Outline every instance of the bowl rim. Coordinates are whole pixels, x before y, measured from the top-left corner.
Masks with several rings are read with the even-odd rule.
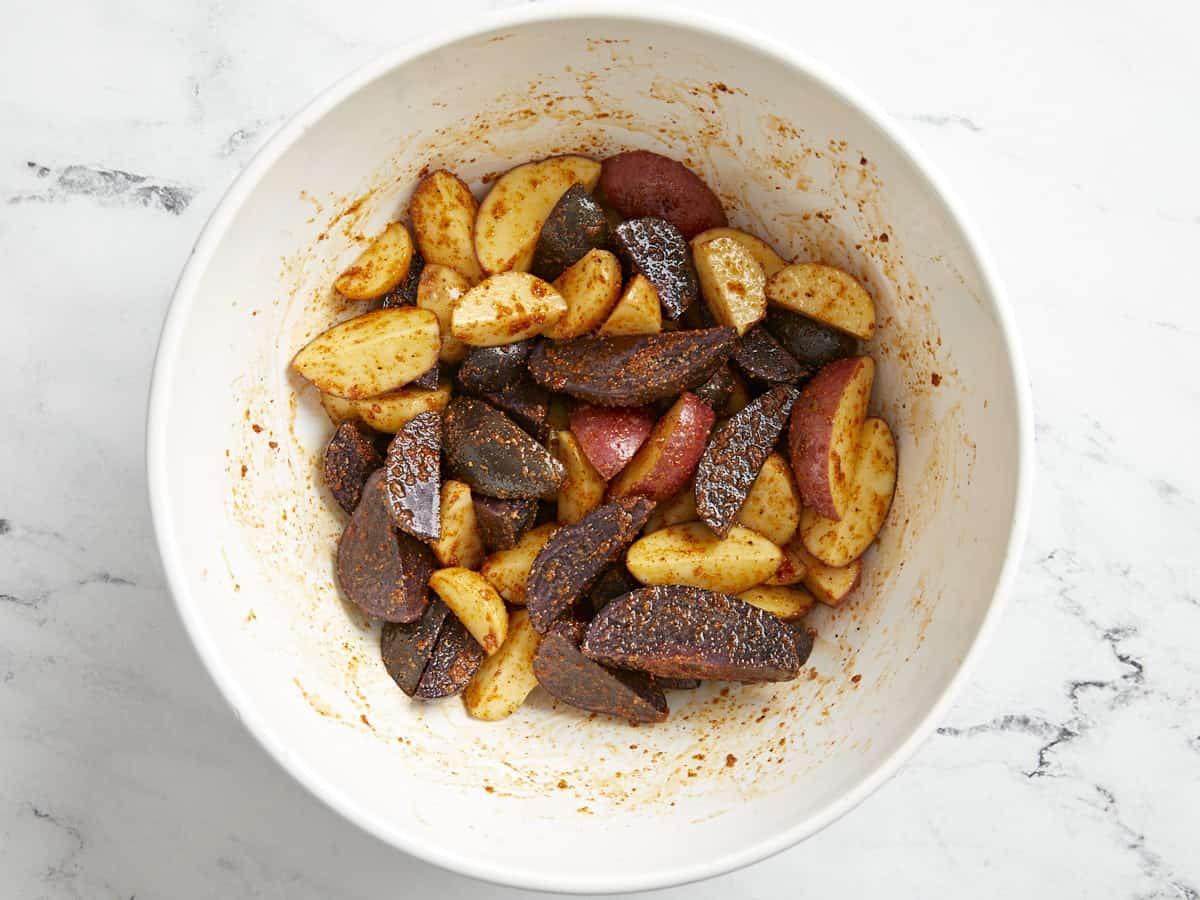
[[[321,801],[375,837],[422,860],[483,881],[542,891],[605,893],[640,891],[679,885],[734,871],[787,849],[819,831],[852,810],[900,770],[932,732],[959,693],[996,629],[1015,576],[1030,520],[1034,470],[1033,407],[1027,372],[1011,310],[997,272],[975,229],[924,154],[880,107],[804,53],[752,28],[706,13],[659,4],[587,1],[540,4],[482,14],[463,25],[438,30],[384,53],[332,84],[290,118],[260,148],[222,196],[199,235],[182,270],[165,315],[153,366],[146,425],[146,462],[150,509],[158,550],[177,611],[201,661],[238,720],[275,761]],[[722,38],[803,74],[864,116],[909,160],[932,199],[939,203],[959,229],[986,288],[986,300],[997,320],[1012,373],[1017,422],[1016,496],[1005,555],[989,606],[974,639],[936,701],[896,749],[849,792],[769,839],[722,854],[634,878],[617,873],[567,879],[545,876],[533,869],[480,862],[434,842],[422,840],[368,813],[300,759],[279,739],[220,660],[217,648],[203,628],[179,563],[168,510],[165,420],[169,390],[175,376],[179,343],[201,279],[232,220],[267,171],[317,121],[344,100],[397,67],[440,47],[504,29],[578,18],[657,24]]]

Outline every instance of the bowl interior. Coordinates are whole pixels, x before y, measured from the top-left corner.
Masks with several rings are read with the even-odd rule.
[[[164,558],[184,616],[204,657],[236,709],[270,750],[309,786],[360,823],[403,848],[471,874],[538,887],[599,889],[667,884],[749,861],[814,830],[864,795],[940,700],[984,624],[1007,551],[1018,493],[1021,424],[1012,363],[993,297],[966,238],[925,177],[874,121],[820,81],[772,55],[710,30],[638,19],[597,16],[502,27],[403,59],[349,93],[343,88],[311,109],[259,157],[216,215],[182,283],[164,339],[150,421],[152,491]],[[319,481],[318,460],[331,430],[313,390],[289,374],[288,361],[310,336],[362,308],[337,299],[328,286],[368,236],[399,215],[422,168],[448,166],[482,192],[491,174],[531,158],[572,151],[599,154],[633,146],[658,150],[693,165],[723,197],[734,223],[769,239],[785,256],[831,262],[855,273],[874,293],[880,313],[874,409],[889,420],[898,439],[901,478],[894,506],[857,598],[844,608],[813,613],[820,635],[806,677],[784,685],[707,687],[673,694],[668,724],[638,728],[562,709],[541,692],[505,723],[475,723],[455,700],[425,706],[408,701],[378,663],[378,629],[338,598],[331,561],[342,518]]]

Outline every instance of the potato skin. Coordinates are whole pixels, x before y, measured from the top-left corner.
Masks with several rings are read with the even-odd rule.
[[[715,418],[713,411],[692,394],[685,392],[659,421],[639,450],[611,483],[609,489],[609,499],[632,495],[642,495],[658,501],[665,500],[675,494],[689,481],[702,454]]]
[[[513,547],[533,524],[539,506],[535,499],[527,498],[502,499],[480,495],[473,497],[477,523],[486,549],[489,553]]]
[[[381,466],[383,462],[370,436],[356,422],[343,422],[337,429],[326,448],[323,459],[324,482],[339,505],[348,513],[353,513],[362,494],[363,487],[369,475]]]
[[[589,461],[606,481],[611,480],[633,457],[649,436],[656,421],[653,411],[643,407],[603,407],[581,404],[570,415],[570,429]]]
[[[397,528],[423,540],[437,540],[441,535],[440,502],[441,479],[440,475],[442,424],[440,414],[433,412],[424,412],[405,424],[395,436],[389,447],[385,467],[385,496],[392,519]]]
[[[438,699],[458,693],[465,687],[482,663],[485,655],[483,650],[458,619],[452,615],[446,618],[427,665],[413,694],[414,698],[425,700]]]
[[[693,306],[699,294],[698,276],[685,238],[670,222],[656,218],[637,218],[623,221],[615,230],[615,245],[622,262],[629,273],[642,275],[654,287],[666,318],[672,320],[679,319],[689,307]]]
[[[501,390],[515,383],[526,373],[526,364],[535,343],[532,339],[506,345],[472,348],[460,366],[456,376],[460,385],[469,392],[483,394]]]
[[[444,423],[445,433],[443,445],[450,472],[477,492],[500,498],[530,498],[554,496],[565,477],[565,469],[551,454],[505,415],[483,401],[468,397],[458,397],[451,402],[445,413]]]
[[[414,247],[407,274],[391,291],[384,295],[382,302],[382,308],[392,308],[401,306],[412,305],[416,303],[419,282],[426,264],[425,259],[418,247]]]
[[[759,324],[740,338],[730,360],[746,376],[760,382],[796,384],[809,378],[816,372],[815,368],[802,366],[767,329]]]
[[[405,694],[413,696],[432,654],[444,622],[451,613],[442,601],[434,599],[418,621],[410,623],[383,623],[380,640],[381,658],[388,673]]]
[[[368,478],[359,504],[339,540],[336,563],[337,580],[345,597],[369,615],[393,622],[413,622],[423,614],[428,603],[427,584],[434,567],[433,555],[425,545],[394,527],[384,496],[384,472],[380,468]]]
[[[772,615],[730,595],[682,585],[662,585],[639,590],[607,603],[588,627],[581,648],[584,656],[606,665],[641,671],[658,677],[714,679],[751,682],[791,680],[800,673],[796,641],[791,629]]]
[[[736,332],[728,328],[713,328],[696,331],[679,331],[653,335],[589,336],[559,343],[544,343],[537,346],[529,357],[529,369],[535,380],[552,391],[559,392],[602,406],[642,406],[657,400],[675,396],[706,380],[725,360],[733,350]]]
[[[643,150],[635,150],[618,154],[603,160],[600,178],[600,186],[607,200],[624,218],[655,217],[669,221],[688,239],[705,230],[727,225],[727,217],[719,200],[702,179],[683,164],[662,155]]]
[[[733,373],[727,364],[719,367],[713,375],[705,382],[694,389],[693,393],[703,402],[712,409],[717,416],[723,416],[727,414],[729,401],[734,391],[735,382]]]
[[[795,312],[777,308],[770,308],[764,325],[800,365],[814,372],[838,359],[856,355],[858,343],[854,337]]]
[[[547,420],[549,411],[550,393],[534,381],[524,372],[516,381],[496,391],[484,393],[482,398],[508,416],[529,434],[539,440],[544,440],[548,434]]]
[[[530,271],[535,275],[547,281],[554,281],[567,269],[585,256],[592,249],[610,249],[612,239],[604,211],[582,184],[575,183],[559,199],[543,224],[538,238]]]

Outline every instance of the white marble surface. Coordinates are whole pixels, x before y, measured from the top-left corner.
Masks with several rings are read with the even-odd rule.
[[[1200,485],[1194,466],[1200,393],[1190,365],[1200,347],[1200,177],[1199,8],[1172,2],[880,2],[805,4],[743,0],[735,8],[747,21],[791,40],[877,98],[924,147],[975,216],[1009,286],[1030,362],[1037,412],[1039,470],[1034,524],[1010,611],[976,675],[940,730],[895,779],[859,809],[807,843],[746,871],[664,894],[673,898],[810,896],[973,897],[1200,897]],[[420,4],[366,0],[199,0],[191,3],[6,0],[0,59],[0,256],[4,260],[0,509],[0,894],[6,898],[517,897],[435,869],[383,846],[323,807],[272,763],[234,719],[192,653],[165,589],[151,535],[143,478],[143,410],[155,340],[175,277],[209,211],[258,143],[317,90],[382,49],[498,4],[467,0]]]

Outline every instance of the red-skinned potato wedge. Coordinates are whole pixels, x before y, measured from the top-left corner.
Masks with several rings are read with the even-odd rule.
[[[566,312],[555,324],[545,329],[544,334],[553,340],[564,340],[586,334],[598,328],[609,316],[620,296],[622,284],[622,272],[619,260],[613,253],[602,249],[593,249],[566,270],[552,284],[566,302]]]
[[[554,433],[550,451],[563,465],[566,471],[566,477],[559,489],[557,500],[557,520],[563,524],[574,524],[600,505],[603,500],[606,486],[605,481],[589,461],[575,437],[570,431],[562,430]]]
[[[777,452],[772,452],[765,461],[756,478],[744,503],[735,517],[736,522],[761,534],[781,547],[789,542],[797,530],[801,517],[802,507],[790,466],[784,457]]]
[[[785,267],[770,278],[766,286],[766,297],[772,304],[807,316],[864,340],[870,340],[874,334],[876,321],[874,302],[864,287],[848,273],[834,267],[815,263],[798,263]]]
[[[420,182],[409,203],[409,213],[421,252],[427,263],[446,266],[458,271],[473,285],[483,277],[474,249],[474,227],[478,205],[469,188],[456,176],[444,169],[429,174]]]
[[[817,600],[826,605],[834,607],[839,605],[859,587],[863,566],[860,558],[843,567],[828,566],[807,552],[803,545],[802,537],[798,534],[784,549],[786,565],[789,558],[797,561],[802,572],[801,582]]]
[[[474,227],[475,250],[479,263],[486,272],[527,271],[531,266],[537,241],[543,224],[563,194],[574,184],[581,184],[591,192],[600,178],[600,163],[582,156],[560,156],[524,164],[508,171],[495,182],[479,208]]]
[[[624,468],[648,438],[655,425],[656,418],[652,410],[644,407],[604,407],[582,404],[570,414],[570,428],[590,462],[607,482]]]
[[[811,509],[805,509],[801,519],[800,531],[805,548],[819,560],[829,566],[839,567],[847,565],[860,557],[872,543],[886,518],[895,488],[897,461],[895,443],[887,424],[880,418],[869,418],[863,425],[859,439],[860,451],[849,494],[847,508],[839,520],[828,519]]]
[[[715,418],[713,411],[693,394],[685,391],[657,424],[643,445],[610,485],[609,500],[639,493],[657,501],[671,497],[688,483],[702,455]]]
[[[663,323],[659,296],[653,286],[644,276],[639,274],[632,278],[607,319],[597,331],[602,335],[629,335],[656,334],[661,332]]]
[[[626,219],[651,216],[669,220],[687,239],[706,229],[727,225],[727,219],[719,199],[701,178],[680,162],[646,150],[635,150],[621,153],[604,160],[600,183],[608,202]]]
[[[701,232],[690,240],[693,249],[710,240],[721,237],[732,239],[742,246],[761,266],[766,277],[769,278],[788,264],[769,244],[757,237],[746,232],[727,227],[717,227]]]
[[[369,300],[381,297],[397,286],[408,274],[413,255],[413,245],[410,235],[402,223],[393,222],[374,238],[356,259],[335,281],[334,287],[344,297],[355,300]]]
[[[804,506],[827,518],[838,520],[849,509],[853,475],[858,458],[859,439],[865,417],[874,374],[874,361],[869,357],[850,357],[833,362],[822,369],[803,389],[793,408],[788,437],[790,461]]]

